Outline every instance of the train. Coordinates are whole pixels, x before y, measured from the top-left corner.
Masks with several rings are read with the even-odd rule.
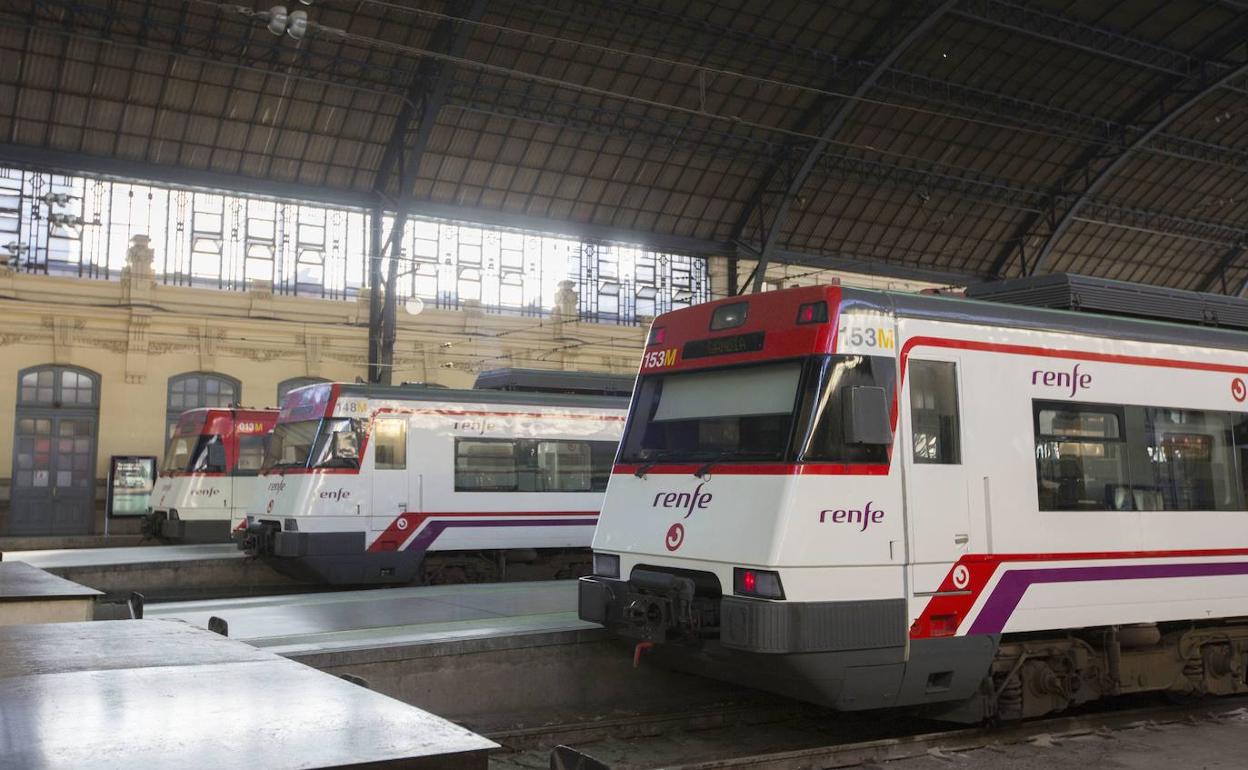
[[[978,298],[880,292],[829,285],[736,296],[661,315],[651,326],[619,453],[593,540],[593,574],[578,580],[578,614],[632,645],[639,659],[848,711],[905,706],[929,717],[968,723],[1038,716],[1118,694],[1159,690],[1177,698],[1248,692],[1248,385],[1248,303],[1106,281],[1084,286],[1038,279],[1018,282]]]
[[[306,582],[334,585],[463,582],[523,575],[531,577],[574,577],[589,572],[589,546],[622,429],[628,401],[617,393],[631,392],[632,377],[516,370],[492,374],[476,389],[319,383],[292,391],[282,403],[255,502],[239,541],[241,549]]]
[[[259,408],[200,408],[187,411],[180,416],[167,446],[151,496],[151,505],[141,525],[145,536],[185,543],[230,542],[234,530],[242,526],[257,483],[257,477],[267,449],[269,436],[277,422],[278,410]]]

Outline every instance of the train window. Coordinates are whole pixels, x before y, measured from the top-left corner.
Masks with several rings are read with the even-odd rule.
[[[614,461],[618,446],[616,442],[606,441],[593,441],[589,443],[591,454],[591,492],[605,492],[613,469]]]
[[[456,491],[531,492],[604,492],[612,470],[616,443],[608,441],[577,441],[557,439],[542,440],[456,439]]]
[[[537,491],[591,491],[591,455],[589,445],[584,442],[562,441],[536,441]]]
[[[374,467],[378,470],[406,470],[406,418],[389,418],[377,420],[375,427],[375,444]]]
[[[322,421],[311,452],[311,468],[359,468],[359,453],[361,441],[361,421],[348,418],[328,418]]]
[[[268,444],[268,435],[264,434],[239,435],[239,451],[238,460],[235,470],[235,475],[255,475],[261,468]]]
[[[910,360],[909,367],[911,411],[911,427],[913,435],[914,459],[915,463],[946,464],[960,464],[960,444],[956,364],[951,362]]]
[[[1122,428],[1121,410],[1104,407],[1036,402],[1035,407],[1036,451],[1039,504],[1040,510],[1105,510],[1113,508],[1117,489],[1129,488],[1126,443]]]
[[[1041,510],[1187,511],[1243,510],[1245,501],[1241,466],[1248,457],[1248,415],[1207,411],[1134,406],[1106,406],[1036,402],[1035,407],[1039,501]]]
[[[887,463],[889,443],[854,443],[847,439],[844,418],[845,403],[851,388],[862,387],[883,388],[885,402],[891,404],[895,388],[895,364],[889,357],[855,356],[825,357],[813,360],[808,374],[800,411],[808,425],[800,446],[799,459],[805,462],[868,463]],[[891,436],[891,425],[880,425],[878,433],[884,436]],[[886,413],[879,418],[887,422]]]
[[[511,440],[457,439],[455,445],[455,491],[518,491],[519,479],[516,442]]]
[[[649,375],[640,381],[634,414],[629,423],[621,455],[629,462],[646,462],[660,458],[673,461],[714,459],[721,462],[782,459],[787,446],[802,367],[798,361],[736,367],[702,372]]]
[[[1243,506],[1243,491],[1238,479],[1236,428],[1244,422],[1244,416],[1226,413],[1156,408],[1128,408],[1128,428],[1134,411],[1142,412],[1144,451],[1138,460],[1148,470],[1133,482],[1133,490],[1147,490],[1152,497],[1141,499],[1139,492],[1132,495],[1135,509],[1187,511],[1204,510],[1241,510]]]

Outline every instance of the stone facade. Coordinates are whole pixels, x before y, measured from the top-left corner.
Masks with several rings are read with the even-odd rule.
[[[222,373],[241,381],[241,400],[248,406],[274,406],[279,382],[300,376],[351,382],[367,373],[367,294],[354,302],[274,295],[268,282],[257,282],[247,293],[163,285],[153,276],[147,239],[136,238],[120,280],[106,281],[23,274],[0,264],[0,509],[0,534],[4,534],[11,475],[18,373],[30,367],[55,363],[88,369],[101,377],[97,485],[101,497],[111,454],[161,455],[163,448],[168,378],[190,372]],[[542,318],[486,313],[479,307],[453,311],[422,307],[415,316],[400,303],[393,382],[434,382],[453,387],[470,387],[478,370],[509,366],[626,373],[635,371],[646,329],[575,321],[575,292],[562,292],[558,300],[563,314]]]

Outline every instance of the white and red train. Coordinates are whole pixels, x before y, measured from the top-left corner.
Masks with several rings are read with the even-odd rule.
[[[589,571],[589,545],[623,425],[627,401],[619,397],[577,394],[576,373],[562,373],[548,387],[570,393],[507,392],[505,382],[496,390],[455,390],[427,387],[318,384],[292,391],[284,400],[241,547],[290,574],[316,582],[344,585],[497,577],[507,561],[544,565],[538,576],[572,576]],[[425,559],[434,551],[441,559]]]
[[[187,411],[181,415],[166,450],[152,494],[149,512],[143,524],[145,534],[175,541],[192,542],[230,542],[232,531],[243,524],[257,484],[257,477],[267,449],[268,436],[277,422],[277,409],[231,408],[201,408]]]
[[[830,286],[794,289],[726,299],[662,315],[652,325],[622,443],[593,543],[595,575],[580,580],[579,615],[645,647],[664,664],[849,710],[916,705],[935,716],[968,721],[1037,715],[1112,694],[1156,690],[1193,694],[1248,692],[1248,337],[1243,332],[935,296],[889,294]]]

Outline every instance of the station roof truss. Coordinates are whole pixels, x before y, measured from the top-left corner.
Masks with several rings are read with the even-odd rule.
[[[421,4],[383,0],[317,0],[304,8],[312,24],[301,40],[266,30],[268,2],[243,4],[201,0],[13,0],[0,6],[0,164],[92,173],[327,202],[645,245],[657,251],[726,256],[956,283],[1061,271],[1228,295],[1248,292],[1248,3],[1243,0],[1036,0],[916,0],[908,2],[785,0],[444,0]]]

